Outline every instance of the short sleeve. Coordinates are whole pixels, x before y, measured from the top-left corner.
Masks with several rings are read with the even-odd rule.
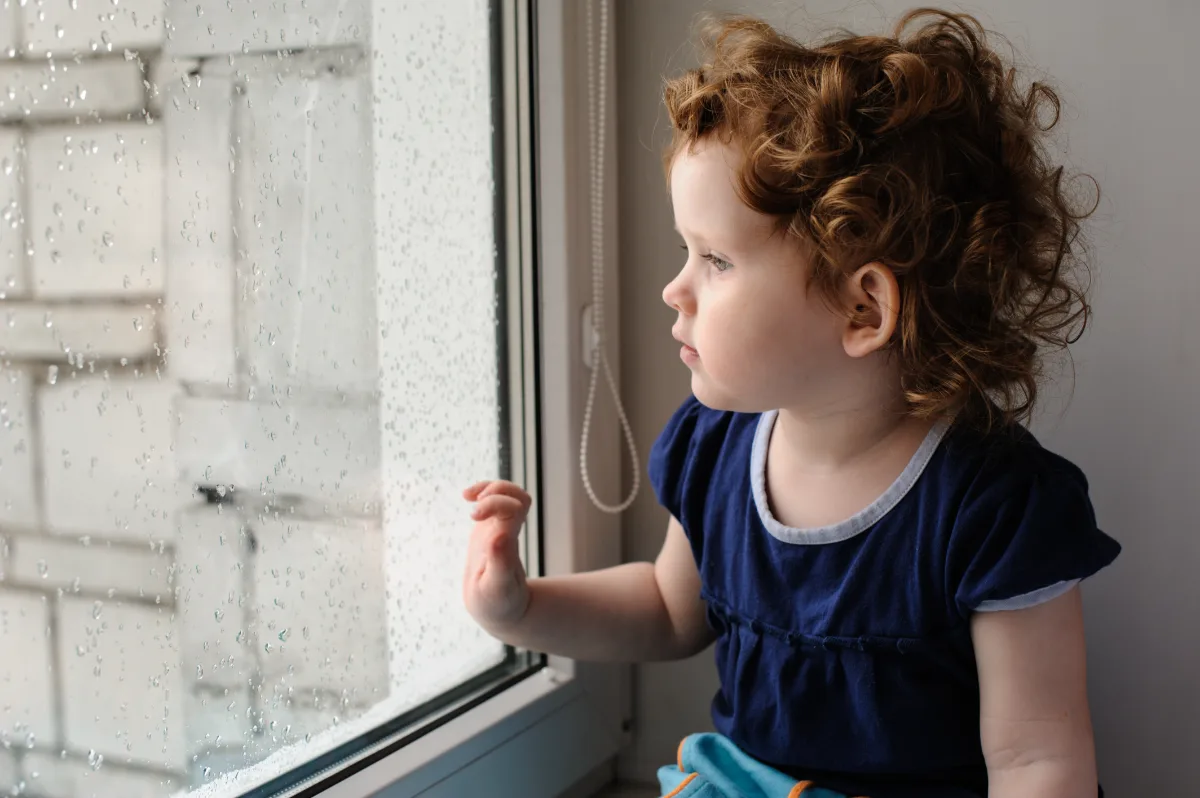
[[[1122,547],[1098,528],[1084,475],[1076,466],[1035,445],[1018,457],[1007,458],[1000,468],[985,469],[974,481],[957,516],[948,554],[949,575],[955,581],[954,600],[958,611],[964,618],[975,612],[1026,608],[1051,600],[1115,561]]]
[[[702,405],[694,396],[690,397],[674,412],[656,440],[649,455],[648,468],[650,482],[659,502],[677,519],[682,517],[683,490],[693,437]]]

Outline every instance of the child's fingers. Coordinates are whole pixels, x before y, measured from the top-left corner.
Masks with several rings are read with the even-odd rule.
[[[474,500],[479,501],[489,496],[496,495],[504,495],[515,499],[527,506],[528,498],[528,494],[519,486],[511,482],[503,480],[498,480],[487,483],[475,496]]]
[[[469,501],[475,501],[478,497],[481,491],[491,484],[492,480],[486,480],[475,483],[463,491],[463,498]]]
[[[503,520],[511,519],[523,513],[525,509],[524,503],[515,497],[497,494],[480,498],[470,517],[479,522],[493,517]]]

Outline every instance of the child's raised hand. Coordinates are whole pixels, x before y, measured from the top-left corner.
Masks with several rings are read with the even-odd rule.
[[[464,499],[477,503],[470,517],[476,522],[470,537],[463,586],[463,598],[468,612],[485,628],[501,627],[519,621],[524,615],[529,599],[525,570],[519,554],[518,538],[531,504],[531,496],[519,486],[507,481],[484,481],[464,490]]]

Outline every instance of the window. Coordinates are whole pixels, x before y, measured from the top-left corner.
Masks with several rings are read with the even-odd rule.
[[[592,567],[614,560],[616,532],[579,543],[601,526],[582,509],[569,454],[578,443],[578,305],[587,277],[569,270],[582,239],[566,184],[573,169],[566,39],[582,30],[580,11],[560,2],[393,3],[383,0],[62,0],[0,0],[0,482],[0,791],[52,796],[354,794],[459,794],[454,784],[485,777],[489,752],[566,748],[549,769],[521,776],[523,793],[552,795],[612,754],[622,713],[620,675],[508,648],[479,631],[461,609],[459,581],[468,526],[460,489],[481,476],[513,477],[542,495],[527,536],[527,561],[533,573]]]

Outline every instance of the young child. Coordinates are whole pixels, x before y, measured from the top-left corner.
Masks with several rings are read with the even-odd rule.
[[[590,660],[663,660],[691,656],[714,642],[721,687],[711,706],[716,731],[684,740],[678,765],[660,771],[663,792],[681,796],[869,796],[873,798],[1095,798],[1098,788],[1085,679],[1085,645],[1078,582],[1113,562],[1121,547],[1097,528],[1082,472],[1043,448],[1020,424],[1033,407],[1042,352],[1073,341],[1088,316],[1084,294],[1072,277],[1080,218],[1040,140],[1057,119],[1058,98],[1040,83],[1023,89],[971,17],[920,10],[902,19],[893,37],[844,37],[808,48],[749,18],[713,23],[706,65],[667,82],[665,99],[675,134],[666,159],[675,220],[687,254],[681,270],[664,291],[694,393],[672,417],[650,453],[650,480],[671,518],[658,560],[572,576],[526,581],[515,544],[531,498],[510,482],[481,482],[464,493],[476,505],[464,585],[465,604],[484,629],[516,646]]]

